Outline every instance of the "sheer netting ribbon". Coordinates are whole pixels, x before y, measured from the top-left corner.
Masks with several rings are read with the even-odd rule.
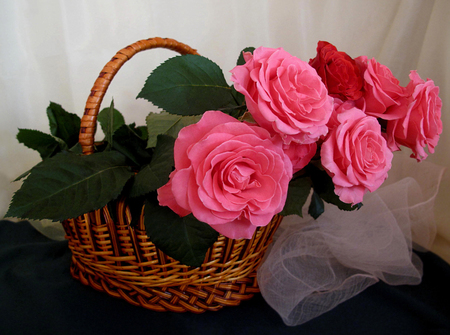
[[[392,175],[410,175],[393,183],[388,179],[383,187],[372,193],[366,194],[363,207],[359,211],[348,212],[342,211],[331,205],[326,205],[325,212],[316,221],[305,213],[302,218],[294,216],[284,218],[270,252],[265,261],[258,271],[258,282],[261,292],[267,303],[279,313],[286,325],[294,326],[304,323],[330,310],[339,304],[349,299],[380,280],[392,285],[420,284],[422,275],[422,264],[418,256],[413,253],[413,248],[430,249],[436,233],[433,210],[433,204],[445,168],[426,162],[417,163],[414,159],[400,157],[395,159]]]

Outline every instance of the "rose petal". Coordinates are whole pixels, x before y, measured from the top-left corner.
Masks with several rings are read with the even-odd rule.
[[[183,217],[191,213],[191,211],[181,207],[175,199],[175,197],[172,191],[172,183],[170,180],[168,183],[161,187],[157,190],[158,196],[157,198],[159,202],[160,206],[167,206],[180,216]]]
[[[253,225],[247,220],[236,220],[222,225],[218,224],[212,226],[216,231],[225,236],[232,239],[251,239],[256,230],[257,227]]]

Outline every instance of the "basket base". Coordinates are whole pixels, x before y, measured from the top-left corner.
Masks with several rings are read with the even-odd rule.
[[[107,277],[100,277],[98,274],[88,270],[73,256],[70,271],[72,276],[84,284],[90,286],[99,291],[105,292],[111,296],[123,299],[131,304],[155,311],[164,312],[168,311],[175,312],[183,312],[202,313],[206,311],[217,311],[226,306],[235,306],[239,305],[241,301],[251,299],[255,293],[260,293],[257,283],[256,274],[256,270],[244,278],[236,281],[226,282],[214,285],[204,286],[198,286],[188,285],[164,287],[146,287],[127,284]]]

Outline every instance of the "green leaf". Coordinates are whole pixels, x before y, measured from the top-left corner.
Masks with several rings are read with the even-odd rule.
[[[136,133],[134,124],[130,125],[122,125],[119,129],[115,131],[113,138],[113,148],[118,151],[131,160],[132,163],[138,167],[148,164],[151,160],[151,153],[146,150],[147,141],[141,138],[139,134]]]
[[[30,169],[23,173],[12,181],[15,182],[20,180],[26,177],[31,173],[32,169],[36,167],[41,164],[42,164],[43,161],[42,161],[37,164],[31,169]]]
[[[245,109],[245,96],[239,92],[237,92],[233,84],[232,89],[232,94],[238,106],[243,106],[244,111]],[[243,55],[244,52],[249,52],[253,54],[253,53],[255,49],[254,47],[249,47],[245,48],[241,51],[237,60],[236,65],[241,66],[239,65],[244,65],[246,62]],[[234,111],[233,113],[233,111],[229,114],[237,118],[241,115]]]
[[[27,179],[23,182],[22,186],[14,195],[6,216],[30,219],[48,219],[56,221],[61,221],[68,218],[72,218],[102,207],[119,195],[127,182],[134,174],[126,164],[126,159],[118,152],[111,151],[84,156],[66,153],[61,153],[49,158],[33,168]]]
[[[310,173],[313,183],[314,190],[322,199],[328,203],[335,205],[342,210],[350,211],[361,208],[362,203],[352,206],[351,204],[342,202],[339,197],[334,191],[334,184],[331,177],[329,176],[327,172],[316,167],[309,165]]]
[[[245,109],[245,96],[241,93],[237,91],[236,90],[233,84],[232,89],[232,94],[238,106],[242,106],[242,109]]]
[[[25,129],[19,129],[17,136],[17,140],[29,148],[38,151],[40,155],[43,160],[52,156],[57,152],[60,151],[60,145],[58,141],[54,137],[50,135],[37,130]]]
[[[112,145],[113,141],[113,133],[126,123],[123,116],[119,111],[114,108],[114,100],[112,100],[110,107],[102,110],[98,115],[98,122],[100,123],[102,130],[105,135],[105,139],[108,143],[107,151]]]
[[[166,135],[159,135],[154,153],[153,154],[151,163],[143,168],[135,177],[130,193],[129,197],[138,197],[154,191],[168,182],[170,173],[173,169],[174,163],[174,156],[173,151],[175,139],[173,137]]]
[[[309,214],[315,219],[317,219],[324,211],[324,203],[320,196],[315,192],[313,192],[310,205],[308,211]]]
[[[147,126],[139,126],[134,128],[134,132],[143,140],[147,141],[148,137],[148,131]]]
[[[185,55],[171,58],[156,68],[148,78],[143,88],[137,97],[147,99],[157,106],[170,113],[184,115],[197,115],[209,110],[216,110],[226,108],[235,105],[230,86],[228,85],[220,68],[215,63],[204,57],[196,55]]]
[[[12,181],[15,182],[20,180],[26,177],[30,174],[31,170],[32,169],[28,170],[17,177]]]
[[[141,213],[145,203],[145,197],[136,197],[138,198],[134,198],[127,202],[129,210],[130,210],[131,218],[130,226],[132,227],[136,227],[139,225]],[[112,209],[114,212],[114,207],[113,207],[110,209],[110,213]]]
[[[292,215],[298,215],[302,218],[302,209],[311,191],[312,183],[310,179],[305,177],[303,177],[292,180],[289,185],[287,197],[285,205],[281,215],[285,216]]]
[[[47,113],[49,120],[50,126],[50,130],[52,135],[61,139],[66,143],[68,147],[74,146],[78,141],[80,126],[81,119],[75,114],[69,113],[62,108],[61,105],[51,102],[47,109]]]
[[[255,49],[254,47],[247,47],[242,50],[239,56],[237,61],[237,65],[244,65],[246,63],[243,54],[245,52],[249,52],[253,54],[253,53]]]
[[[82,148],[80,143],[78,141],[74,146],[69,149],[70,152],[77,154],[82,154]]]
[[[165,253],[185,265],[197,267],[203,263],[207,251],[214,243],[217,239],[219,235],[216,231],[207,224],[197,220],[192,214],[184,217],[180,217],[167,207],[162,207],[153,201],[146,201],[145,208],[145,220],[146,232],[154,244]]]
[[[151,113],[147,116],[146,120],[148,131],[148,137],[147,148],[155,147],[157,140],[157,136],[161,134],[166,134],[171,136],[176,139],[179,131],[186,126],[198,122],[201,118],[202,115],[188,116],[184,116],[172,114],[165,112],[159,113]]]
[[[61,151],[66,150],[66,151],[70,149],[69,148],[66,142],[63,140],[57,137],[54,137],[54,138],[58,143],[61,150]],[[73,146],[75,147],[78,143],[78,142]],[[60,151],[58,149],[58,151],[53,154],[55,154]]]

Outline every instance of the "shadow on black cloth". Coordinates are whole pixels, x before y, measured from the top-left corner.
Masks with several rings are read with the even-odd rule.
[[[327,313],[302,325],[294,327],[285,326],[278,314],[268,306],[260,295],[235,307],[229,307],[217,312],[208,312],[198,315],[187,313],[160,313],[133,306],[122,300],[114,298],[83,285],[69,275],[70,252],[65,241],[53,241],[40,234],[26,221],[15,223],[3,220],[0,225],[0,334],[174,334],[208,334],[212,335],[231,334],[412,334],[450,334],[450,266],[437,256],[431,253],[418,254],[424,263],[424,274],[422,283],[417,286],[390,286],[380,282]]]

